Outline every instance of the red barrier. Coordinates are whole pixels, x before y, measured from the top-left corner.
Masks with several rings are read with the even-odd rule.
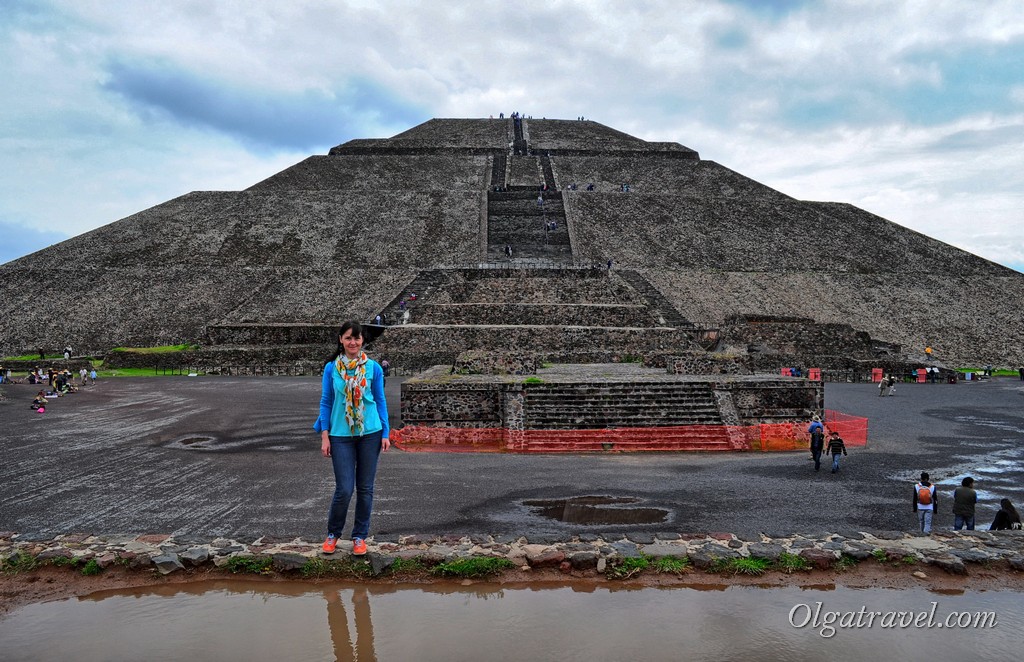
[[[812,381],[821,381],[821,368],[810,368],[808,374],[808,379]]]
[[[883,376],[883,368],[873,368],[871,374],[871,378],[873,383],[877,383],[881,381]]]
[[[920,368],[916,370],[916,379],[917,383],[925,383],[927,379],[927,372],[924,368]]]
[[[527,453],[545,452],[728,451],[778,451],[805,450],[809,447],[808,421],[744,426],[706,425],[568,430],[513,430],[502,428],[455,428],[412,426],[392,431],[391,439],[400,450],[416,452],[500,452]],[[825,425],[828,431],[837,430],[848,446],[864,446],[867,442],[867,419],[826,410]]]
[[[825,410],[825,426],[828,432],[837,431],[847,446],[857,446],[862,447],[867,445],[868,431],[868,418],[854,416],[833,410]]]
[[[781,371],[781,375],[784,376],[788,376],[786,377],[792,376],[792,369],[790,368],[782,368]]]

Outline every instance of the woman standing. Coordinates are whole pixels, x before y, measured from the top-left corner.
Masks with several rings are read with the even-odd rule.
[[[383,371],[378,363],[368,358],[362,350],[364,339],[362,326],[356,321],[347,321],[341,326],[336,354],[324,367],[319,416],[313,428],[321,434],[322,456],[331,458],[336,482],[336,486],[328,517],[328,535],[323,545],[324,553],[333,553],[344,528],[349,503],[354,491],[356,495],[355,521],[352,529],[353,555],[364,555],[372,508],[374,481],[380,451],[390,448],[388,416],[384,390]]]

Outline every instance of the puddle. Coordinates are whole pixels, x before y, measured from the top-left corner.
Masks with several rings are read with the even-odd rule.
[[[666,509],[643,507],[635,507],[627,505],[638,503],[640,499],[628,497],[591,496],[582,496],[562,499],[538,500],[523,500],[523,505],[533,509],[534,514],[566,523],[592,525],[650,524],[665,522],[670,514]]]
[[[761,660],[966,659],[1019,660],[1019,634],[1024,626],[1024,604],[1019,593],[1004,591],[951,594],[915,589],[798,588],[718,587],[708,591],[685,587],[639,589],[627,586],[447,585],[360,585],[333,583],[219,581],[97,593],[83,598],[25,606],[0,619],[3,660],[222,660],[464,660],[650,660],[705,659]],[[871,625],[839,627],[839,614],[865,614],[899,612],[926,614],[933,611],[937,623],[956,613],[994,613],[996,627],[883,626],[878,615]],[[833,615],[834,634],[809,620],[814,612]]]

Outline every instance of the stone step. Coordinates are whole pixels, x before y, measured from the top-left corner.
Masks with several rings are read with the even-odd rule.
[[[683,412],[673,414],[635,413],[631,415],[624,412],[607,412],[603,414],[592,412],[570,412],[539,414],[530,412],[524,415],[529,427],[546,428],[595,428],[618,427],[650,427],[675,425],[722,424],[721,418],[716,411],[690,415]]]
[[[499,228],[492,230],[488,233],[488,244],[498,245],[511,244],[546,244],[569,245],[570,241],[568,233],[558,231],[554,232],[546,231],[541,227],[529,227],[531,228],[515,229]]]
[[[566,244],[522,244],[510,242],[506,242],[513,246],[513,263],[517,258],[526,260],[544,257],[552,257],[563,256],[571,261],[571,253],[570,246]],[[488,245],[488,258],[495,260],[507,259],[504,255],[504,243]]]
[[[660,384],[656,382],[646,383],[638,386],[635,382],[604,382],[599,384],[576,383],[566,384],[530,384],[527,389],[527,397],[554,395],[594,395],[628,393],[647,394],[681,394],[689,396],[699,394],[711,397],[713,392],[706,384],[696,384],[676,383]]]

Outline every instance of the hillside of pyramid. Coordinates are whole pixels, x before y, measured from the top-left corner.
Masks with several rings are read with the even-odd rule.
[[[734,316],[767,316],[849,326],[912,357],[930,344],[948,365],[1024,365],[1024,317],[1015,304],[1024,298],[1023,275],[844,203],[799,201],[675,143],[648,142],[594,122],[538,119],[433,119],[390,138],[353,140],[306,159],[242,191],[192,192],[0,267],[0,354],[8,356],[73,345],[77,352],[101,354],[113,347],[212,342],[219,329],[247,327],[248,338],[261,336],[255,327],[332,326],[349,317],[370,320],[380,313],[403,333],[388,333],[389,347],[417,342],[424,362],[432,339],[447,333],[470,349],[515,350],[515,343],[557,337],[568,346],[586,341],[580,355],[625,340],[664,354],[683,341],[672,329],[717,329]],[[598,282],[590,272],[612,260],[614,272]],[[409,293],[421,292],[414,310],[404,308]],[[520,280],[487,280],[482,277],[515,273]]]

